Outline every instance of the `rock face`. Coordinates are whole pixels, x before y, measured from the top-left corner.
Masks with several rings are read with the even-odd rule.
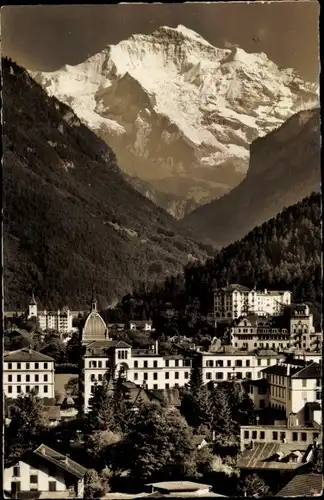
[[[55,72],[33,74],[34,78],[46,88],[47,92],[71,106],[79,118],[115,149],[120,167],[128,174],[150,183],[155,189],[193,202],[183,204],[184,210],[220,197],[244,179],[248,166],[249,146],[252,141],[276,128],[310,101],[318,100],[316,84],[306,83],[292,70],[278,68],[264,53],[250,54],[239,48],[221,49],[214,47],[196,33],[180,25],[177,29],[162,27],[149,35],[138,34],[105,49],[77,66],[65,66]]]
[[[220,199],[198,208],[191,213],[184,219],[183,223],[194,227],[197,235],[220,246],[227,245],[242,237],[256,226],[273,217],[285,207],[296,203],[313,192],[318,192],[320,188],[321,177],[320,160],[320,112],[317,108],[312,110],[302,111],[296,114],[276,130],[252,143],[251,148],[250,166],[246,177],[237,187]]]
[[[13,308],[33,289],[36,295],[43,298],[45,308],[57,308],[62,303],[77,308],[86,308],[89,301],[89,292],[95,280],[100,306],[106,307],[117,298],[124,295],[140,282],[148,283],[165,279],[166,275],[181,272],[184,265],[194,258],[205,260],[206,250],[180,229],[178,223],[168,214],[134,189],[125,180],[117,164],[115,155],[111,148],[84,125],[70,108],[45,92],[22,68],[4,58],[2,66],[3,88],[3,108],[4,250],[4,278],[6,307]]]

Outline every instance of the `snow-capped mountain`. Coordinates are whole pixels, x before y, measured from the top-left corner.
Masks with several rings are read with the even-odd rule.
[[[252,141],[278,127],[307,103],[318,100],[318,88],[316,84],[304,82],[293,69],[281,69],[263,53],[250,54],[239,48],[221,49],[213,46],[196,33],[180,25],[176,28],[162,27],[149,35],[137,34],[115,45],[111,45],[79,65],[63,67],[57,71],[49,73],[33,73],[34,78],[44,86],[49,94],[70,105],[82,121],[104,139],[116,152],[120,166],[128,174],[150,182],[156,189],[185,198],[194,198],[199,204],[220,196],[238,184],[246,174],[249,158],[249,146]]]

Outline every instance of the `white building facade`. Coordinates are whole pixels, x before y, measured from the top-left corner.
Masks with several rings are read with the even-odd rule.
[[[291,304],[292,295],[290,291],[274,291],[266,289],[262,291],[251,289],[238,284],[235,284],[214,290],[214,310],[215,320],[225,319],[229,320],[252,314],[263,316],[271,315],[273,316],[281,314],[284,308]]]
[[[54,359],[38,352],[27,348],[24,348],[19,350],[10,352],[3,357],[3,390],[6,397],[10,400],[15,399],[20,395],[35,391],[40,399],[54,401],[55,396],[54,389],[54,376],[55,372]]]
[[[68,333],[73,331],[73,316],[71,312],[67,306],[62,308],[55,311],[49,311],[45,310],[41,311],[38,310],[37,303],[33,294],[30,302],[28,308],[28,319],[35,317],[39,322],[40,328],[43,330],[53,330],[60,333]]]
[[[161,389],[170,389],[176,387],[181,387],[189,382],[191,366],[191,359],[187,359],[177,355],[173,356],[162,356],[155,352],[148,350],[138,350],[132,349],[130,345],[120,341],[91,342],[87,347],[84,358],[83,377],[83,386],[84,408],[85,412],[88,411],[89,401],[94,390],[96,384],[101,383],[107,371],[110,371],[115,378],[121,373],[126,380],[133,382],[139,386],[145,386],[148,390]]]

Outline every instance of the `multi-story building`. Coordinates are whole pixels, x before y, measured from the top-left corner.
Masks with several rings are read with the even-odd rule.
[[[122,341],[117,341],[108,340],[104,341],[95,341],[87,345],[84,357],[83,378],[83,386],[84,408],[85,412],[88,410],[89,402],[96,383],[101,383],[106,373],[110,372],[114,378],[121,374],[127,380],[133,382],[137,385],[144,386],[148,389],[169,389],[183,386],[189,382],[191,364],[191,360],[178,355],[170,356],[163,356],[158,354],[157,349],[153,350],[146,350],[132,349],[130,345]]]
[[[274,315],[279,315],[285,307],[291,304],[291,297],[292,295],[290,291],[277,291],[269,290],[259,291],[255,289],[250,289],[244,286],[237,284],[233,284],[225,287],[214,290],[214,313],[216,321],[222,319],[230,320],[249,314],[255,314],[261,316]]]
[[[70,333],[73,329],[73,316],[71,312],[67,306],[62,308],[55,311],[50,311],[44,310],[38,312],[37,303],[33,294],[32,298],[29,304],[28,311],[28,319],[34,317],[38,319],[41,330],[54,330],[60,333]]]
[[[244,349],[249,350],[258,349],[268,349],[281,350],[281,351],[290,347],[290,343],[289,320],[287,324],[287,318],[282,316],[277,316],[266,318],[264,316],[250,315],[234,319],[229,331],[230,335],[230,344],[238,349]]]
[[[253,380],[262,378],[262,370],[266,367],[276,364],[280,359],[284,360],[284,356],[272,351],[261,350],[257,351],[240,351],[229,346],[223,346],[218,352],[203,352],[201,357],[202,361],[202,374],[204,382],[214,381],[231,380],[236,379],[240,380],[245,379],[251,379]]]
[[[3,387],[4,392],[9,405],[11,400],[15,400],[20,394],[25,394],[33,390],[44,402],[47,405],[53,404],[54,400],[54,359],[48,356],[27,348],[24,348],[19,350],[10,352],[4,355],[3,362],[3,376],[4,380]]]
[[[290,325],[291,341],[291,345],[295,347],[310,350],[312,345],[314,348],[314,343],[317,344],[317,337],[313,323],[313,316],[310,312],[309,306],[305,304],[296,304],[291,308],[290,317]]]
[[[269,406],[281,411],[285,414],[286,418],[300,425],[305,424],[305,419],[309,418],[305,411],[306,403],[318,403],[320,406],[322,397],[321,365],[317,363],[308,363],[302,360],[290,360],[269,367],[263,370],[263,375],[267,380],[269,384]],[[321,412],[315,412],[314,418],[321,424]]]
[[[142,320],[143,321],[137,320],[131,320],[129,323],[129,329],[132,330],[138,331],[151,332],[152,330],[152,321],[148,320],[150,321]]]

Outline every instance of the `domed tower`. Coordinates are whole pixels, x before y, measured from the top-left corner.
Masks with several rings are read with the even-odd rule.
[[[89,343],[95,341],[105,341],[109,340],[108,329],[103,319],[100,315],[97,310],[97,302],[94,293],[93,294],[91,304],[91,311],[87,317],[83,328],[82,335],[82,343],[84,344]]]
[[[28,310],[28,319],[32,318],[30,317],[36,317],[37,319],[37,305],[33,292],[32,297],[29,303]]]

